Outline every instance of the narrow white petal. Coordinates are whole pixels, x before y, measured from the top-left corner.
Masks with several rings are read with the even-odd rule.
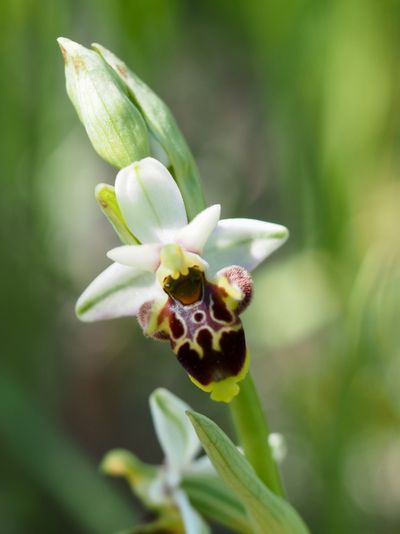
[[[156,244],[146,244],[144,245],[127,245],[114,248],[107,253],[107,256],[114,261],[120,264],[136,268],[136,269],[151,272],[155,272],[159,265],[160,261],[160,245]]]
[[[207,208],[201,212],[187,225],[178,232],[175,239],[180,244],[187,250],[197,253],[201,253],[206,243],[214,229],[215,229],[220,217],[221,206],[218,204]]]
[[[102,272],[87,288],[79,298],[76,305],[76,313],[81,320],[89,322],[126,316],[132,316],[136,315],[140,307],[144,302],[158,298],[163,298],[164,295],[158,283],[156,283],[154,274],[150,273],[145,273],[134,268],[121,265],[115,263]]]
[[[182,472],[190,463],[199,451],[201,447],[197,436],[186,415],[186,411],[191,408],[180,399],[167,390],[160,387],[154,391],[150,397],[150,405],[153,422],[158,439],[166,458],[166,462],[170,484],[177,484],[181,477]]]
[[[179,509],[182,520],[185,528],[185,532],[189,534],[210,534],[210,529],[209,527],[197,511],[191,504],[185,492],[181,490],[176,490],[174,493],[174,499]]]
[[[168,242],[172,234],[187,224],[187,219],[183,200],[179,189],[169,171],[158,161],[153,158],[148,157],[132,164],[119,172],[116,179],[115,187],[118,203],[124,218],[133,234],[143,243]]]
[[[242,219],[238,218],[221,220],[208,240],[203,253],[204,259],[209,263],[211,274],[215,274],[221,268],[231,265],[239,265],[250,271],[256,267],[268,256],[283,244],[286,240],[288,236],[288,230],[284,226],[252,219]]]

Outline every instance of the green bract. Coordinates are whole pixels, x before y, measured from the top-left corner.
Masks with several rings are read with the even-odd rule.
[[[163,101],[136,75],[117,57],[99,44],[94,44],[92,51],[66,38],[59,38],[58,42],[65,59],[65,67],[67,91],[81,121],[85,127],[93,146],[101,157],[118,168],[123,168],[135,161],[151,155],[158,159],[169,169],[181,192],[189,220],[204,208],[204,200],[197,167],[189,148],[170,111]]]
[[[216,470],[227,485],[236,495],[246,508],[252,523],[252,533],[257,534],[307,534],[308,531],[303,522],[294,509],[282,498],[277,496],[266,487],[257,476],[252,467],[231,441],[217,425],[205,416],[194,412],[188,412],[189,417],[205,450]]]

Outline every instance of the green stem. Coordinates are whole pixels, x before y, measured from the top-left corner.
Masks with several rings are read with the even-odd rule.
[[[230,404],[231,412],[238,436],[244,451],[246,457],[261,480],[276,494],[280,496],[284,496],[284,490],[278,468],[272,455],[272,451],[268,441],[269,430],[263,408],[252,378],[250,372],[245,379],[240,383],[240,393]]]

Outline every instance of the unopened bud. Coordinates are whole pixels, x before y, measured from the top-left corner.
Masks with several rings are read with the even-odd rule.
[[[65,60],[65,68],[67,92],[86,130],[92,145],[101,157],[114,166],[122,168],[137,160],[150,155],[150,150],[147,127],[141,114],[130,99],[126,86],[99,54],[65,38],[59,38],[58,41]]]

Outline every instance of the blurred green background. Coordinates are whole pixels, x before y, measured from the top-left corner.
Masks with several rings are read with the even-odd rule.
[[[392,0],[336,0],[240,1],[129,0],[11,0],[0,3],[1,76],[0,99],[1,224],[0,491],[0,531],[6,533],[108,533],[131,525],[145,515],[123,484],[99,475],[97,466],[104,452],[118,445],[133,450],[146,461],[161,462],[161,453],[154,437],[146,399],[156,386],[165,386],[231,431],[227,410],[192,386],[166,345],[144,339],[134,319],[89,325],[79,323],[73,312],[74,302],[89,281],[109,263],[104,253],[118,241],[94,202],[93,187],[100,181],[113,183],[115,170],[103,163],[94,152],[65,93],[63,63],[55,40],[60,34],[87,45],[96,40],[116,52],[169,103],[199,162],[208,203],[222,202],[224,217],[248,216],[285,224],[291,231],[291,240],[255,273],[255,300],[244,318],[256,379],[261,389],[272,429],[286,435],[289,452],[283,468],[289,495],[314,532],[329,534],[400,533],[400,279],[399,86],[400,4]]]

